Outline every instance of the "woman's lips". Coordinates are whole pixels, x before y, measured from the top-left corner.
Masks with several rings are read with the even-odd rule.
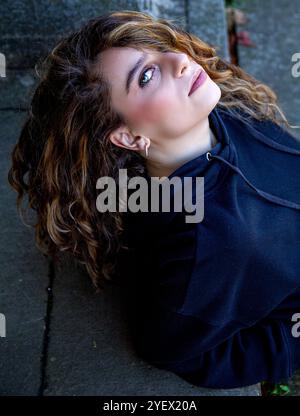
[[[189,93],[189,96],[200,86],[203,84],[207,77],[207,73],[203,70],[202,69],[199,75],[194,82]]]

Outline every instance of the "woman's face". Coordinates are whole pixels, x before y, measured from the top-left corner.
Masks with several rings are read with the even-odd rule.
[[[146,136],[156,143],[188,134],[202,122],[206,119],[219,100],[220,96],[220,89],[217,85],[208,75],[204,83],[189,96],[189,92],[194,75],[202,67],[184,53],[154,51],[146,49],[142,51],[129,47],[114,47],[101,52],[101,72],[111,85],[112,89],[112,105],[115,110],[121,113],[126,121],[128,128],[136,135]],[[136,65],[136,71],[131,71]],[[130,72],[133,76],[129,77]]]

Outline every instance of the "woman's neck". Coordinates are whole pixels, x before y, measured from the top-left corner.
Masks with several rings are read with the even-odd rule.
[[[146,159],[146,166],[149,177],[158,177],[169,176],[173,172],[179,167],[198,156],[205,153],[213,148],[218,142],[215,136],[208,124],[205,134],[201,135],[202,139],[196,141],[189,146],[185,146],[185,149],[179,148],[174,151],[174,147],[169,153],[164,149],[165,157],[157,157],[155,161],[155,155],[148,159]]]

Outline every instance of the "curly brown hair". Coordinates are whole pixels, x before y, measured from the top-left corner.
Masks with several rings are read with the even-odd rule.
[[[47,57],[34,68],[40,79],[32,98],[27,117],[11,156],[12,164],[8,174],[9,183],[17,192],[17,207],[23,221],[21,204],[24,194],[28,195],[29,206],[37,212],[37,222],[34,226],[37,247],[47,256],[51,256],[55,263],[59,263],[59,252],[68,251],[85,266],[97,292],[102,291],[104,281],[111,280],[116,270],[116,256],[121,248],[127,249],[122,242],[123,221],[122,212],[110,212],[100,213],[96,208],[96,182],[99,177],[106,176],[113,177],[118,185],[119,169],[127,169],[129,178],[143,173],[146,169],[144,159],[139,153],[114,145],[108,137],[117,128],[125,123],[123,117],[112,108],[110,97],[110,85],[95,68],[96,63],[101,66],[101,52],[110,47],[132,47],[138,49],[148,48],[161,52],[165,51],[184,52],[201,65],[221,90],[221,97],[218,106],[227,110],[238,109],[256,119],[269,119],[277,123],[276,110],[280,113],[286,125],[290,126],[277,104],[277,97],[274,91],[236,66],[217,56],[215,48],[189,33],[170,20],[158,19],[141,12],[125,10],[106,14],[89,20],[81,29],[61,39]]]

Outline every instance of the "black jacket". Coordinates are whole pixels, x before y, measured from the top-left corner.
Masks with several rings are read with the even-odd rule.
[[[179,167],[169,177],[204,177],[204,219],[197,223],[185,223],[185,212],[126,212],[124,240],[130,248],[129,252],[121,253],[119,262],[132,332],[137,350],[141,357],[156,367],[173,372],[194,385],[213,388],[232,388],[245,386],[264,381],[281,382],[290,378],[296,369],[300,369],[300,338],[295,336],[295,315],[300,312],[300,143],[284,129],[269,121],[258,122],[252,119],[250,125],[216,106],[209,116],[209,123],[219,142],[209,152],[198,156]],[[145,173],[144,178],[150,183],[150,177]]]

